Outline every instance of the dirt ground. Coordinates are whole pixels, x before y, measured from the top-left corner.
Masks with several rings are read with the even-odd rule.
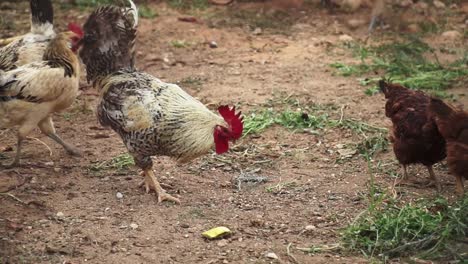
[[[135,167],[101,169],[98,165],[126,152],[116,133],[100,127],[93,112],[96,99],[95,92],[83,82],[82,94],[68,111],[55,116],[56,127],[61,136],[85,152],[82,158],[69,157],[57,144],[37,132],[24,145],[21,168],[0,170],[0,192],[8,191],[23,203],[5,194],[0,196],[0,262],[5,263],[334,263],[367,263],[368,259],[337,251],[309,254],[297,249],[339,243],[339,232],[365,208],[369,177],[366,162],[357,155],[348,161],[337,163],[337,145],[355,142],[357,137],[343,129],[328,129],[317,135],[293,132],[284,128],[273,127],[257,136],[249,136],[240,140],[229,154],[221,156],[209,155],[181,166],[164,157],[155,157],[155,171],[161,182],[170,186],[166,190],[182,199],[182,205],[168,203],[158,204],[154,194],[146,194],[138,185],[141,179]],[[167,82],[178,83],[190,93],[209,105],[236,104],[246,113],[259,108],[268,101],[286,97],[297,98],[304,102],[329,103],[342,107],[344,116],[358,119],[377,126],[388,127],[390,123],[384,116],[384,100],[382,95],[366,96],[357,79],[337,76],[329,64],[337,61],[348,62],[354,61],[350,53],[335,47],[340,44],[339,36],[345,33],[360,41],[367,37],[367,24],[352,30],[345,25],[350,18],[368,18],[370,8],[363,8],[352,14],[328,12],[317,6],[301,11],[289,11],[295,22],[282,32],[265,29],[260,32],[247,27],[230,27],[178,21],[179,17],[187,16],[167,7],[163,2],[150,5],[159,15],[153,19],[141,19],[137,46],[139,67]],[[15,18],[16,29],[2,29],[3,37],[28,30],[28,5],[5,8],[12,2],[5,2],[1,12],[4,20]],[[435,189],[418,184],[401,187],[402,200],[435,196]],[[83,22],[89,10],[80,11],[56,8],[56,24],[63,28],[68,21]],[[443,163],[434,169],[443,184],[443,196],[453,197],[454,180]],[[204,239],[200,233],[217,226],[227,226],[234,233],[225,239],[210,241]],[[253,171],[269,180],[265,183],[244,183],[239,190],[236,179],[240,174]],[[377,156],[390,170],[399,171],[392,151]],[[412,166],[410,172],[418,183],[427,181],[427,172],[423,166]],[[2,130],[0,148],[15,145],[14,131]],[[378,171],[375,175],[379,185],[387,189],[395,178]],[[460,104],[467,106],[466,85],[452,88]],[[15,152],[7,149],[1,154],[2,162],[8,162]],[[379,29],[370,41],[377,41],[386,36],[386,32]],[[427,41],[444,45],[438,34],[427,37]],[[176,40],[185,41],[186,47],[178,48],[172,43]],[[449,44],[459,48],[467,44],[459,40]],[[454,27],[464,21],[461,15],[454,19]],[[216,41],[218,48],[209,48],[209,41]],[[278,259],[268,258],[267,253],[275,253]]]

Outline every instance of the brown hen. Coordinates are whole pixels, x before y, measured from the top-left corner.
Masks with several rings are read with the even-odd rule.
[[[429,111],[433,117],[437,125],[439,131],[446,141],[447,162],[450,172],[456,176],[456,190],[459,195],[463,195],[464,191],[463,180],[468,178],[468,112],[455,108],[446,104],[441,99],[432,99],[430,104]]]
[[[390,136],[390,140],[393,144],[393,148],[396,158],[403,167],[403,180],[408,179],[407,170],[407,165],[420,163],[426,166],[429,172],[430,178],[434,181],[438,191],[440,191],[441,187],[433,171],[432,165],[442,160],[446,157],[445,146],[446,144],[444,139],[438,130],[435,122],[430,116],[427,109],[432,99],[420,91],[414,91],[397,84],[392,84],[381,80],[379,83],[380,89],[385,95],[386,101],[385,112],[386,116],[390,118],[393,124]]]

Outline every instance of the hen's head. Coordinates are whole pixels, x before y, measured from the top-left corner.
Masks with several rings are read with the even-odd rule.
[[[223,126],[219,125],[216,126],[214,132],[214,137],[216,153],[221,154],[229,150],[229,141],[234,141],[238,139],[242,136],[243,128],[243,117],[241,116],[241,112],[235,113],[235,106],[231,110],[228,106],[224,105],[219,107],[218,111],[224,119],[228,126],[228,127]]]
[[[84,35],[84,33],[81,27],[77,24],[73,23],[69,23],[68,26],[68,30],[74,33],[71,37],[70,39],[71,41],[71,49],[74,53],[75,52],[78,50],[79,46],[79,44]]]

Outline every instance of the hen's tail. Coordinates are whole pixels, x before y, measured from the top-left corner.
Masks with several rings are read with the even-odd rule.
[[[93,81],[97,78],[119,70],[126,69],[134,70],[135,61],[135,45],[138,21],[138,13],[137,6],[130,0],[130,7],[120,7],[112,5],[98,7],[89,17],[83,27],[85,33],[85,37],[82,42],[82,46],[79,54],[83,62],[86,66],[88,81]]]
[[[53,8],[51,0],[30,0],[31,16],[31,32],[39,34],[47,34],[48,32],[53,30]]]
[[[449,119],[451,115],[454,111],[452,108],[441,100],[437,98],[431,98],[431,101],[429,107],[430,112],[435,116],[436,116],[442,119]]]

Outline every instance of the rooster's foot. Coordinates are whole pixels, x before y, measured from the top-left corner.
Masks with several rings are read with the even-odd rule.
[[[157,180],[152,170],[151,169],[143,172],[143,174],[145,178],[140,184],[140,186],[145,186],[145,189],[148,194],[152,188],[156,193],[158,197],[158,203],[160,203],[165,200],[174,202],[178,204],[180,204],[180,200],[165,192],[165,191],[161,186],[161,185]]]

